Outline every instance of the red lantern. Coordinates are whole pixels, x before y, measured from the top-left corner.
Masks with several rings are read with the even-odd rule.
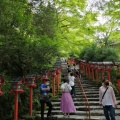
[[[22,81],[23,77],[19,77],[17,78],[13,78],[11,82],[11,93],[20,93],[24,92],[22,88]]]
[[[17,78],[13,78],[11,82],[11,93],[14,93],[14,100],[15,98],[14,102],[15,100],[14,105],[14,120],[18,120],[18,93],[20,93],[24,92],[22,88],[22,81],[23,77],[19,77]]]
[[[35,88],[37,86],[35,82],[36,80],[36,76],[33,77],[33,75],[29,75],[25,77],[27,78],[25,79],[27,86],[30,90],[29,101],[29,113],[31,117],[32,115],[32,105],[33,101],[32,103],[33,99],[33,88]]]
[[[54,77],[56,76],[56,70],[51,70],[51,76]]]
[[[41,80],[48,80],[48,76],[47,73],[43,73],[41,76]]]

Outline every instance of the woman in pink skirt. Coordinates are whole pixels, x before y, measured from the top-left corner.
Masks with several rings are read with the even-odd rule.
[[[76,108],[75,108],[73,100],[71,96],[70,92],[72,89],[70,85],[68,84],[68,80],[67,79],[63,79],[63,84],[61,86],[62,93],[61,100],[60,108],[61,110],[64,114],[64,116],[68,116],[68,118],[70,113],[75,113],[76,112]]]

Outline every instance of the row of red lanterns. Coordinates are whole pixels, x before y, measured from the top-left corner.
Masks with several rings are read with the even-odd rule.
[[[32,115],[32,104],[33,96],[32,98],[33,91],[33,87],[34,89],[37,85],[36,86],[36,81],[38,78],[38,76],[34,74],[32,75],[28,75],[24,77],[13,78],[11,82],[11,91],[9,92],[14,93],[14,102],[15,100],[14,105],[14,120],[18,120],[18,94],[24,92],[22,88],[22,84],[25,83],[30,90],[29,101],[29,113],[31,117]],[[53,97],[55,94],[55,79],[57,82],[57,90],[59,89],[60,75],[61,67],[59,67],[59,68],[51,70],[48,70],[48,71],[41,74],[40,77],[41,80],[44,80],[48,79],[48,75],[50,75],[52,79],[52,85],[53,89],[52,87],[53,91],[52,89],[53,93]],[[2,86],[5,82],[4,78],[1,74],[0,79],[0,95],[1,95],[5,94],[2,92]]]

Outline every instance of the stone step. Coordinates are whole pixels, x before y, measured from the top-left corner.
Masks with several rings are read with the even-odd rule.
[[[97,97],[98,99],[99,95],[97,94],[87,94],[86,96],[90,98],[94,98],[93,99]],[[76,93],[75,99],[76,98],[84,98],[83,94],[81,93]],[[60,96],[62,95],[60,94],[59,94]]]
[[[99,91],[99,87],[86,85],[82,85],[84,89],[85,88],[94,89],[98,89]]]
[[[90,105],[90,110],[103,110],[103,109],[99,104],[98,106]],[[80,111],[82,111],[86,110],[86,106],[75,106],[76,109]],[[56,110],[60,110],[60,106],[54,106],[53,109]],[[120,105],[118,105],[118,108],[115,109],[119,111],[120,106]]]
[[[84,91],[85,94],[98,94],[100,92],[98,91]],[[80,90],[75,88],[75,91],[82,94],[82,90],[81,92]]]
[[[102,108],[101,110],[97,111],[99,110],[90,110],[91,115],[96,116],[98,115],[99,116],[104,114]],[[78,110],[74,113],[70,113],[70,115],[86,115],[86,110],[83,111],[79,110],[81,111]],[[64,114],[60,111],[62,110],[54,110],[52,111],[53,115],[60,114],[58,115],[62,115]],[[120,113],[119,109],[116,109],[115,112],[117,116],[120,115]]]
[[[95,99],[91,98],[88,98],[88,101],[99,101],[99,98],[93,98]],[[84,99],[82,98],[73,98],[73,101],[82,101]],[[60,102],[61,98],[56,99],[52,100],[52,102]]]
[[[98,98],[99,97],[97,93],[97,95],[95,94],[91,94],[93,95],[89,94],[85,96],[90,99]],[[72,99],[76,98],[77,99],[84,99],[85,98],[82,94],[76,93],[76,96]],[[61,96],[61,94],[58,95]]]
[[[93,98],[93,99],[99,96],[98,94],[90,94],[86,95],[87,99],[89,96],[89,98]],[[83,95],[81,95],[78,93],[76,93],[76,98],[83,97]]]
[[[99,93],[98,89],[96,87],[96,89],[84,88],[83,89],[85,93],[86,91],[90,92],[88,91],[92,92],[97,91]]]
[[[83,86],[83,85],[81,86],[85,89],[89,89],[87,90],[91,89],[95,90],[93,89],[98,90],[100,89],[96,87],[92,87],[85,85],[87,86]],[[82,88],[78,85],[75,85],[75,88]]]
[[[54,116],[50,118],[46,118],[46,117],[45,115],[45,120],[83,120],[87,120],[88,117],[86,116],[82,116],[70,115],[70,117],[65,117],[62,115],[52,115]],[[36,118],[35,120],[42,120],[40,118],[40,114],[38,114],[37,113]],[[83,119],[83,118],[84,118],[85,119]]]
[[[87,84],[84,85],[81,83],[82,86],[92,88],[99,88],[99,87]],[[80,86],[79,85],[76,81],[75,84],[76,86]]]
[[[87,88],[94,89],[99,89],[99,87],[87,85],[83,85],[82,83],[83,88]]]
[[[70,117],[68,118],[63,117],[63,115],[54,115],[54,116],[50,118],[46,118],[45,116],[45,120],[88,120],[88,116],[81,116],[77,115],[79,116],[75,115],[70,115]],[[91,120],[105,120],[105,117],[103,116],[91,116]],[[40,115],[36,116],[36,119],[34,120],[41,120],[39,117],[41,116]],[[118,115],[116,118],[116,120],[120,120]]]
[[[74,105],[77,106],[85,106],[86,102],[87,101],[74,101]],[[90,106],[92,105],[99,106],[99,101],[88,101]],[[51,103],[55,106],[60,106],[60,102],[53,102]],[[120,102],[120,101],[117,101],[119,106]]]
[[[74,101],[74,105],[77,106],[85,106],[86,104],[86,102],[81,102],[83,101],[77,102],[79,101]],[[99,103],[95,101],[93,102],[94,101],[89,101],[89,104],[92,105],[99,105]],[[53,102],[53,105],[56,106],[60,106],[60,102]]]

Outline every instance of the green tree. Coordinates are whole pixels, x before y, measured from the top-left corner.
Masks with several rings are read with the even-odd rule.
[[[80,57],[80,58],[85,60],[88,61],[94,61],[98,62],[109,61],[113,61],[114,62],[119,60],[119,58],[114,48],[110,47],[102,47],[104,46],[100,47],[99,47],[94,44],[93,45],[88,47],[88,46],[81,52]]]

